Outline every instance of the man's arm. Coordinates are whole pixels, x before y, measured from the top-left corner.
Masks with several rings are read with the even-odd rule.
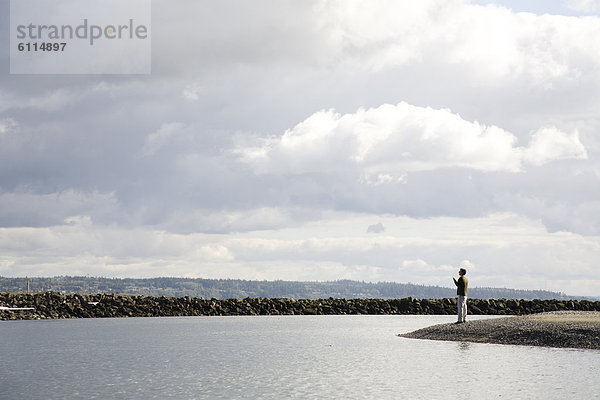
[[[458,286],[458,282],[457,281],[454,277],[452,278],[456,286]]]

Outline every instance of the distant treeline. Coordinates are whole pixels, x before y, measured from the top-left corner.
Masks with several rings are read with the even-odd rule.
[[[346,280],[323,282],[278,281],[255,281],[231,279],[156,278],[139,279],[68,276],[57,277],[0,278],[0,292],[40,292],[51,291],[65,293],[115,293],[151,296],[213,298],[217,299],[248,298],[275,298],[308,299],[338,298],[351,299],[396,299],[410,297],[424,299],[437,299],[454,297],[456,289],[449,287],[429,286],[406,283],[382,282],[375,283]],[[482,288],[474,287],[469,289],[469,297],[475,299],[502,299],[547,300],[586,299],[580,296],[569,296],[562,293],[540,290],[521,290],[501,288]]]

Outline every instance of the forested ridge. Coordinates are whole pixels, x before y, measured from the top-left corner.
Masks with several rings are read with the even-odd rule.
[[[0,277],[0,292],[37,292],[52,291],[64,293],[116,293],[152,296],[213,298],[218,299],[241,298],[284,298],[301,299],[340,298],[352,299],[357,298],[369,298],[392,299],[409,297],[427,299],[449,298],[456,296],[454,287],[427,286],[409,283],[381,282],[376,283],[346,280],[320,282],[312,281],[258,281],[231,279],[171,278],[167,277],[142,279],[69,276],[57,277],[22,277],[16,278]],[[522,290],[503,288],[471,287],[469,291],[469,298],[494,299],[583,299],[581,296],[571,296],[561,293],[542,290]]]

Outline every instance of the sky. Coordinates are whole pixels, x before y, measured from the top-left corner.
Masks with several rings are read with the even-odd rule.
[[[14,75],[9,74],[9,1],[0,0],[0,276],[200,277],[263,280],[334,280],[389,281],[450,287],[459,267],[466,267],[471,286],[550,290],[574,295],[599,296],[600,284],[600,1],[336,0],[152,0],[152,73],[147,75]]]

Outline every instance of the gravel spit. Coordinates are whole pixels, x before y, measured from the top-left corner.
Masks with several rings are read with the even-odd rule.
[[[558,311],[520,316],[472,321],[460,324],[455,323],[435,325],[397,336],[408,338],[451,341],[538,346],[566,348],[600,349],[600,312],[594,311]]]

